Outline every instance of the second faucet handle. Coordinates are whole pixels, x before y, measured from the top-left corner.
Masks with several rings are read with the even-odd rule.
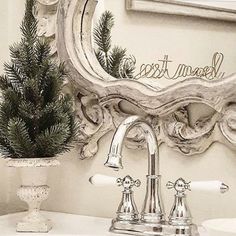
[[[135,180],[132,180],[134,179],[130,176],[129,175],[125,176],[122,180],[122,178],[118,178],[117,181],[118,186],[123,186],[125,190],[129,190],[134,186],[139,187],[141,185],[141,181],[139,179]]]
[[[173,188],[179,193],[183,193],[187,191],[185,190],[194,191],[211,192],[222,193],[226,193],[229,189],[229,187],[221,181],[194,181],[186,182],[184,179],[180,178],[175,182],[174,183],[170,181],[166,184],[166,185],[168,189],[173,189]]]
[[[188,190],[191,191],[190,187],[190,183],[192,182],[186,182],[183,178],[179,178],[176,182],[172,183],[174,182],[169,181],[166,185],[168,189],[172,189],[174,188],[177,192],[178,193],[185,193],[187,189]]]

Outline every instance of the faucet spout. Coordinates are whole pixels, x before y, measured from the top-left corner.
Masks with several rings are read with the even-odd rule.
[[[105,166],[118,170],[123,168],[122,161],[122,151],[124,139],[127,135],[128,133],[133,127],[138,126],[141,128],[144,134],[145,138],[147,142],[148,152],[149,153],[148,158],[148,175],[159,175],[159,159],[158,146],[156,136],[151,126],[142,118],[138,116],[130,116],[120,124],[113,137],[110,148],[107,161],[106,160]]]
[[[148,153],[148,171],[147,180],[146,195],[143,207],[141,214],[141,220],[147,222],[160,222],[164,219],[163,208],[161,199],[160,194],[160,186],[159,163],[159,156],[157,139],[154,130],[146,120],[138,116],[130,116],[122,122],[116,131],[113,137],[111,144],[110,149],[107,160],[104,165],[113,169],[116,170],[123,168],[122,161],[122,151],[124,139],[132,128],[136,126],[140,127],[144,134],[147,143]]]

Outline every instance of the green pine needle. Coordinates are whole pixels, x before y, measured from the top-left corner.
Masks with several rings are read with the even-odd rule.
[[[59,123],[54,125],[42,132],[36,139],[36,144],[38,148],[37,151],[39,156],[44,157],[42,156],[50,157],[65,151],[65,143],[68,138],[70,135],[69,125],[67,124]]]
[[[96,57],[97,59],[103,69],[108,73],[109,73],[109,68],[106,66],[105,55],[102,51],[97,51],[96,53],[95,51]]]
[[[18,118],[14,118],[16,119],[10,119],[8,125],[8,139],[12,148],[18,156],[24,155],[25,158],[30,158],[34,156],[34,150],[35,148],[30,138],[26,125],[23,121]]]
[[[111,12],[110,11],[106,11],[103,15],[102,13],[101,20],[100,18],[99,22],[94,29],[94,39],[96,43],[99,48],[99,50],[105,52],[103,53],[108,53],[111,47],[111,30],[114,25],[114,18]]]
[[[113,14],[109,11],[105,11],[102,15],[98,23],[94,29],[94,40],[97,47],[95,51],[95,56],[96,54],[97,59],[101,66],[107,73],[116,78],[132,78],[135,70],[135,62],[132,66],[124,62],[125,58],[127,58],[126,49],[116,46],[112,48],[111,43],[111,31],[114,25],[114,18]]]
[[[126,55],[126,49],[123,49],[117,46],[113,48],[109,56],[110,73],[113,77],[118,78],[120,77],[120,66]]]
[[[37,21],[34,15],[36,0],[26,0],[26,12],[21,26],[22,36],[20,43],[17,43],[10,47],[10,53],[11,59],[9,63],[5,63],[5,75],[0,76],[0,88],[2,91],[2,95],[0,107],[0,152],[6,158],[24,158],[51,157],[67,151],[72,147],[79,131],[72,108],[71,97],[62,95],[62,89],[64,81],[67,77],[67,73],[64,64],[57,65],[51,58],[51,52],[49,42],[46,40],[37,36]]]

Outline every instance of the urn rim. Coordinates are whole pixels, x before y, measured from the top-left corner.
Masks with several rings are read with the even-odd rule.
[[[39,158],[18,158],[12,159],[14,158],[8,159],[7,164],[8,167],[48,167],[59,166],[60,164],[60,163],[57,157],[47,157],[42,158],[38,157]]]

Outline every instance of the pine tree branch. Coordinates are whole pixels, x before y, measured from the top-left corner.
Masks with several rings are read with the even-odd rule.
[[[40,98],[40,93],[38,85],[38,82],[34,79],[29,79],[24,82],[23,93],[24,98],[34,104],[36,108],[40,101],[41,97]]]
[[[64,151],[64,144],[69,135],[69,126],[65,124],[61,123],[54,125],[47,129],[41,134],[36,138],[37,150],[38,155],[41,156],[50,157],[53,155],[60,153]]]
[[[37,36],[37,21],[33,13],[35,9],[36,0],[26,0],[26,12],[21,26],[22,36],[21,42],[10,47],[10,54],[11,58],[10,62],[5,64],[5,71],[6,75],[0,76],[0,88],[2,91],[2,98],[0,106],[0,151],[5,157],[18,158],[45,157],[53,156],[69,150],[78,132],[71,101],[68,97],[61,95],[64,81],[68,74],[63,63],[59,65],[51,59],[51,55],[49,42]]]
[[[109,71],[106,65],[105,59],[104,58],[105,54],[101,51],[97,50],[99,51],[95,52],[96,56],[97,59],[102,68],[104,68],[104,69],[108,74],[109,72]]]
[[[13,89],[16,93],[21,93],[21,85],[18,81],[18,80],[13,79],[9,79],[8,76],[4,75],[0,76],[0,89],[3,91],[8,89],[9,88]]]
[[[111,30],[114,25],[114,19],[113,14],[109,11],[105,11],[102,16],[97,25],[95,26],[94,31],[94,38],[95,42],[97,45],[99,50],[105,53],[105,61],[107,69],[108,71],[108,53],[111,47]]]
[[[18,155],[25,158],[30,158],[35,157],[34,154],[34,147],[33,143],[32,143],[28,132],[26,126],[24,122],[18,118],[16,119],[11,119],[8,124],[8,136],[9,142],[11,146],[17,155]]]
[[[48,60],[48,59],[50,56],[50,46],[46,40],[47,39],[42,38],[38,40],[37,39],[35,46],[35,52],[37,56],[37,61],[38,63],[42,63],[44,60]]]
[[[135,63],[131,64],[125,62],[126,53],[126,49],[122,49],[122,48],[117,46],[112,49],[111,48],[111,32],[112,28],[114,25],[114,18],[112,13],[108,11],[105,11],[102,15],[98,23],[95,27],[94,30],[94,41],[98,48],[95,50],[95,54],[97,58],[98,61],[103,69],[109,74],[116,78],[132,78],[135,70]]]
[[[38,23],[34,15],[35,8],[36,4],[36,0],[26,0],[25,11],[25,13],[23,21],[20,28],[21,28],[22,35],[26,40],[29,44],[33,44],[36,41],[37,37],[37,25]]]
[[[119,74],[120,69],[120,65],[121,65],[123,60],[126,55],[126,49],[123,49],[117,46],[115,47],[114,47],[109,56],[109,65],[110,73],[113,77],[118,78],[120,78],[120,72]]]
[[[5,71],[7,75],[10,80],[11,81],[19,85],[21,85],[23,83],[24,79],[24,75],[23,75],[21,70],[17,65],[13,63],[11,64],[5,63],[4,66]]]
[[[11,146],[8,140],[6,139],[5,138],[5,137],[0,134],[0,151],[3,156],[3,157],[8,158],[18,158],[19,156],[20,155],[16,154],[14,150]]]

